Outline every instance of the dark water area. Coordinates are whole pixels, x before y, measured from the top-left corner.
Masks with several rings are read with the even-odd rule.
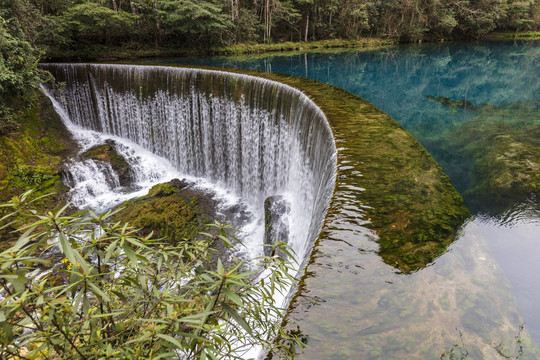
[[[343,359],[500,359],[505,358],[540,359],[540,284],[538,280],[540,253],[540,104],[540,42],[497,42],[493,43],[462,43],[397,46],[372,50],[338,50],[319,52],[204,58],[161,59],[157,62],[256,69],[305,77],[335,85],[365,98],[390,115],[419,140],[440,164],[475,215],[462,228],[458,238],[445,253],[425,268],[408,275],[399,274],[376,254],[378,246],[369,231],[352,233],[346,240],[320,242],[307,271],[305,294],[288,316],[289,327],[307,334],[308,345],[299,358],[312,360]]]
[[[540,185],[540,169],[528,163],[539,164],[540,158],[540,41],[518,43],[508,42],[432,44],[422,46],[406,45],[367,51],[345,50],[314,53],[255,55],[203,58],[189,58],[162,60],[166,62],[254,69],[294,75],[329,83],[363,97],[390,115],[416,137],[434,157],[450,177],[455,187],[463,196],[471,211],[495,214],[501,213],[517,202],[525,201],[531,193],[540,191],[529,184]],[[501,159],[507,147],[514,147],[513,159]],[[512,175],[518,171],[524,178],[516,179]]]

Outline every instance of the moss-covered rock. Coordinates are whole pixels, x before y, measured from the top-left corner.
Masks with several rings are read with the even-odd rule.
[[[94,146],[80,155],[83,160],[90,159],[108,163],[118,176],[119,180],[121,186],[128,186],[132,184],[134,180],[134,175],[130,165],[124,157],[117,152],[117,144],[112,140],[107,140],[105,144]]]
[[[477,147],[485,150],[476,152],[474,172],[475,176],[481,179],[465,193],[474,206],[478,204],[487,204],[492,211],[496,213],[503,211],[514,204],[525,201],[533,194],[540,197],[540,147],[527,142],[518,140],[515,136],[509,135],[495,135],[490,139],[485,139],[476,143]]]
[[[0,136],[0,202],[4,202],[30,189],[35,189],[33,196],[38,197],[45,194],[55,193],[42,199],[37,203],[38,210],[42,211],[51,210],[63,204],[63,196],[68,190],[61,181],[59,169],[64,160],[75,154],[78,150],[78,146],[56,113],[51,103],[43,94],[39,93],[34,97],[32,106],[17,119],[18,126],[10,132]],[[0,247],[7,247],[18,235],[13,233],[13,228],[8,228],[0,231]],[[0,210],[0,217],[5,210]]]
[[[472,111],[477,111],[479,107],[477,107],[469,101],[465,100],[454,100],[447,97],[441,96],[442,97],[437,97],[430,95],[425,96],[428,100],[432,100],[440,103],[446,107],[447,107],[451,109],[462,109]]]
[[[172,242],[183,238],[190,239],[196,238],[209,222],[214,219],[216,203],[208,194],[190,187],[186,181],[175,179],[170,182],[156,185],[150,189],[148,195],[126,202],[120,206],[121,210],[115,215],[115,220],[128,223],[139,229],[140,235],[145,236],[153,232],[155,237],[162,237]]]

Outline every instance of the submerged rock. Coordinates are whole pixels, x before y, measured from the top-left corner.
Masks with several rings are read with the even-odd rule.
[[[275,195],[267,198],[264,203],[265,217],[264,253],[267,257],[276,254],[283,258],[287,258],[286,254],[284,254],[278,246],[275,250],[272,246],[277,242],[288,243],[289,235],[289,222],[290,204],[283,196]]]
[[[121,186],[131,186],[134,180],[134,174],[127,160],[117,152],[117,144],[112,140],[107,140],[104,144],[95,146],[84,152],[80,157],[84,160],[91,159],[97,161],[108,163],[118,176],[119,180]]]
[[[469,101],[467,100],[454,100],[450,98],[442,96],[441,97],[437,97],[430,95],[425,96],[428,100],[432,100],[440,103],[444,106],[451,109],[462,109],[475,112],[479,110],[479,107],[476,106]]]

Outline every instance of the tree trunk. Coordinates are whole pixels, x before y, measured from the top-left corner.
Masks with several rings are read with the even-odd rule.
[[[239,0],[231,0],[231,20],[234,24],[235,23],[239,16]]]
[[[159,39],[160,27],[160,23],[158,11],[158,4],[157,0],[154,0],[153,3],[153,8],[155,19],[155,30],[156,28],[155,35],[155,45],[157,49],[159,46]]]
[[[273,0],[266,0],[265,5],[266,3],[265,10],[265,42],[269,43],[270,42],[271,32],[272,21],[271,16],[271,1]]]
[[[308,13],[306,18],[305,35],[304,41],[307,42],[308,40],[309,21],[309,13]]]

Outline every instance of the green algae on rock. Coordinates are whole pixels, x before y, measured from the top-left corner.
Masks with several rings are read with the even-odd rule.
[[[188,186],[187,182],[175,179],[170,182],[156,185],[151,188],[146,196],[127,201],[120,206],[121,210],[115,214],[115,221],[126,222],[135,228],[139,228],[139,235],[145,236],[153,232],[155,237],[163,238],[171,242],[182,239],[195,239],[199,234],[213,218],[216,204],[205,194]]]
[[[446,165],[449,169],[465,166],[467,170],[463,177],[463,188],[458,188],[465,196],[472,211],[481,207],[485,213],[501,214],[514,204],[525,202],[533,196],[540,197],[540,100],[529,103],[516,102],[501,106],[486,104],[479,106],[472,105],[467,109],[477,115],[456,128],[449,130],[430,140],[430,147],[453,156],[449,157]],[[449,99],[445,106],[463,102]]]

